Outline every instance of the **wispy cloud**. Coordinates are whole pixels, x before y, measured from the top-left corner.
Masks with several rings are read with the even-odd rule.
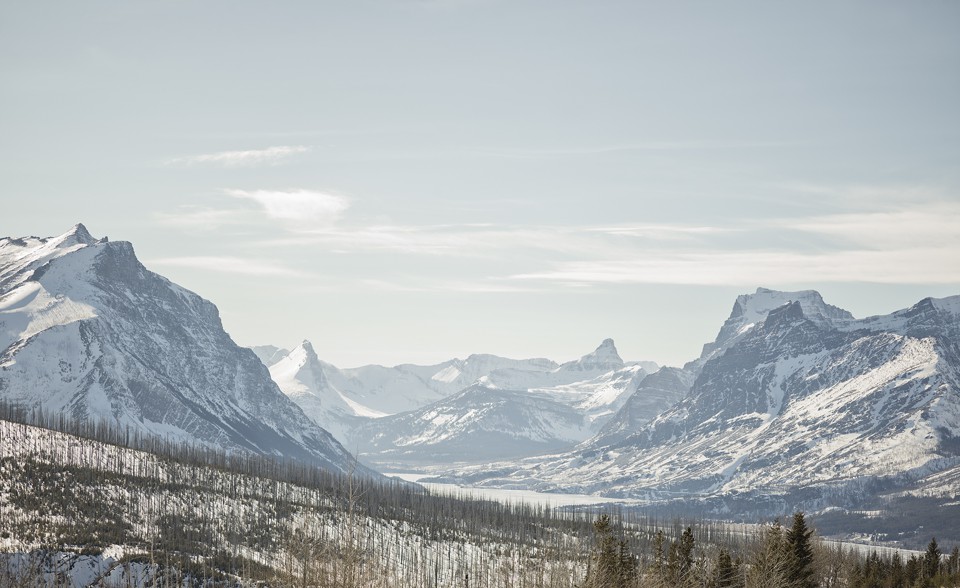
[[[198,269],[212,272],[256,276],[289,277],[311,277],[309,273],[287,267],[273,260],[263,260],[225,256],[189,256],[187,257],[171,257],[148,260],[146,265],[152,265]]]
[[[290,221],[298,223],[333,223],[349,206],[349,200],[342,196],[330,193],[301,189],[286,191],[270,190],[257,190],[253,191],[230,189],[223,192],[235,198],[251,200],[259,204],[267,216],[282,221]]]
[[[743,223],[738,229],[744,239],[736,246],[707,242],[706,246],[624,249],[619,256],[585,261],[561,261],[552,263],[550,269],[512,275],[517,281],[541,281],[570,284],[627,284],[644,283],[722,285],[746,285],[762,283],[872,282],[877,283],[918,283],[939,284],[960,283],[960,203],[936,202],[895,210],[815,216],[806,218]],[[830,238],[827,245],[774,250],[766,246],[762,230],[794,233],[798,239]]]
[[[296,155],[307,152],[311,149],[306,146],[273,146],[262,149],[248,150],[224,151],[220,152],[179,157],[167,161],[167,165],[200,165],[207,164],[225,167],[246,167],[262,165],[276,165],[285,161]]]
[[[256,203],[257,208],[238,206],[228,209],[187,209],[182,216],[160,217],[162,221],[188,227],[231,222],[256,224],[261,214],[279,222],[270,226],[271,236],[256,227],[261,238],[246,241],[247,247],[300,248],[322,255],[362,255],[365,263],[384,258],[392,278],[381,275],[360,277],[355,268],[343,280],[372,289],[407,291],[512,292],[600,285],[654,283],[665,284],[739,285],[845,282],[960,284],[960,203],[920,188],[909,193],[917,196],[899,204],[884,188],[855,188],[856,196],[885,193],[882,203],[858,208],[859,212],[844,212],[792,218],[744,218],[719,224],[652,222],[565,225],[455,224],[373,224],[343,217],[351,203],[346,197],[314,190],[225,190],[230,198]],[[265,275],[292,275],[299,272],[272,264],[258,264],[229,258],[180,258],[172,260],[182,266]],[[434,257],[427,262],[414,256]]]
[[[906,207],[869,212],[826,215],[780,221],[779,225],[785,228],[828,236],[833,238],[873,249],[882,250],[929,247],[951,249],[957,252],[956,262],[960,263],[960,202],[934,202]]]
[[[641,259],[559,263],[552,270],[514,275],[513,279],[521,281],[544,281],[569,284],[665,284],[698,285],[811,284],[830,282],[850,282],[948,284],[960,282],[960,265],[942,249],[920,249],[908,251],[843,251],[811,254],[785,251],[725,251],[682,253],[669,252]]]

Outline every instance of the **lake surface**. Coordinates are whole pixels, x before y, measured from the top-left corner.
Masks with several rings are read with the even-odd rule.
[[[432,492],[443,495],[460,496],[489,500],[510,504],[544,505],[553,508],[557,507],[604,504],[621,503],[630,504],[638,501],[625,500],[592,495],[549,493],[526,490],[514,490],[478,487],[468,487],[452,484],[421,482],[422,479],[431,477],[431,474],[412,472],[386,473],[384,475],[420,484]]]

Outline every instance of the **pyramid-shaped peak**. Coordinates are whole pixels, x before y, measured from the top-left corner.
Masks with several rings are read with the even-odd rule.
[[[613,339],[608,338],[603,340],[599,346],[592,352],[583,356],[578,360],[564,365],[567,369],[586,370],[610,370],[622,368],[624,363],[617,350]]]
[[[297,348],[294,352],[298,352],[298,355],[302,355],[307,360],[317,361],[318,357],[316,352],[312,344],[308,339],[304,339]]]
[[[591,355],[600,355],[615,356],[618,360],[620,358],[616,348],[614,340],[611,338],[606,338],[601,343]]]
[[[94,244],[97,240],[90,233],[83,223],[77,223],[67,233],[68,236],[73,236],[78,242],[86,244]]]
[[[91,245],[99,242],[90,233],[82,223],[78,223],[69,230],[63,234],[53,239],[57,246],[62,247],[68,247],[79,244],[86,245]]]

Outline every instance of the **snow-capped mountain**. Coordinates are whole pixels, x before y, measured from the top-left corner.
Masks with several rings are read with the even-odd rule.
[[[405,463],[413,465],[445,464],[455,461],[489,461],[563,451],[593,436],[627,401],[647,375],[640,365],[623,363],[612,340],[607,339],[595,350],[581,358],[546,371],[519,370],[515,368],[494,370],[464,390],[416,410],[370,421],[356,430],[348,441],[350,447],[356,446],[365,459],[373,462],[394,465]],[[683,391],[676,391],[673,401],[679,400]],[[646,419],[652,419],[656,414],[652,408]]]
[[[166,438],[303,459],[343,471],[351,466],[352,458],[337,441],[303,414],[278,388],[252,351],[237,346],[223,329],[216,306],[147,269],[137,260],[131,243],[94,239],[82,224],[65,233],[54,238],[0,238],[0,401],[81,419],[104,419],[125,427]]]
[[[570,453],[547,459],[530,459],[519,465],[497,464],[465,470],[462,475],[492,485],[505,484],[645,497],[682,494],[688,497],[717,497],[716,508],[736,509],[737,496],[761,494],[779,496],[778,506],[814,508],[854,503],[870,492],[906,486],[928,476],[960,466],[960,296],[923,300],[912,307],[889,315],[856,320],[847,312],[825,304],[817,293],[783,293],[760,289],[756,294],[741,297],[714,343],[706,347],[702,365],[687,397],[632,433],[621,425],[632,405],[628,403],[600,435]],[[670,382],[662,371],[663,382],[679,387],[684,381]]]
[[[694,362],[698,367],[711,358],[720,354],[738,341],[755,326],[763,321],[771,311],[788,303],[795,302],[799,304],[808,320],[825,325],[848,319],[853,319],[853,315],[845,310],[825,303],[818,291],[810,290],[788,292],[776,291],[760,287],[754,294],[745,294],[737,297],[730,315],[723,325],[714,341],[704,345],[700,358]]]
[[[368,419],[381,417],[386,415],[355,402],[338,389],[327,374],[339,379],[343,376],[334,366],[320,361],[310,341],[303,341],[298,347],[270,366],[270,375],[284,393],[299,406],[309,418],[329,432],[342,442],[346,442],[350,433]]]

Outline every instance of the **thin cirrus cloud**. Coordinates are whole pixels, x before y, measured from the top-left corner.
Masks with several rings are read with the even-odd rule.
[[[272,260],[257,260],[239,257],[221,256],[187,256],[185,257],[170,257],[150,260],[147,264],[162,266],[195,269],[220,273],[268,277],[289,277],[306,278],[312,276],[309,273],[283,266]]]
[[[960,282],[960,203],[934,202],[926,205],[872,212],[826,215],[797,219],[765,222],[764,227],[808,237],[827,237],[834,241],[828,248],[772,250],[742,245],[738,248],[717,246],[650,250],[642,248],[624,251],[622,255],[588,261],[561,261],[553,263],[549,269],[511,275],[511,279],[523,282],[545,282],[569,284],[626,284],[737,285],[761,283],[863,282],[880,283],[947,284]],[[755,243],[762,243],[759,226],[744,227],[743,234],[748,237],[752,231],[756,233]]]
[[[261,206],[264,213],[269,217],[280,221],[300,223],[309,222],[333,223],[350,205],[348,198],[335,194],[305,189],[287,190],[249,190],[227,189],[223,193],[234,198],[253,201]]]
[[[308,152],[310,148],[306,146],[272,146],[262,149],[226,151],[175,158],[167,161],[167,165],[213,165],[225,167],[248,167],[264,165],[276,165],[282,163],[296,155]]]
[[[943,284],[960,282],[960,270],[943,266],[943,250],[924,249],[911,251],[845,251],[814,254],[776,251],[723,251],[661,254],[640,259],[561,263],[547,271],[512,275],[512,279],[520,281],[542,281],[571,284],[653,284],[739,286],[759,283],[784,284],[830,282],[849,282]]]

